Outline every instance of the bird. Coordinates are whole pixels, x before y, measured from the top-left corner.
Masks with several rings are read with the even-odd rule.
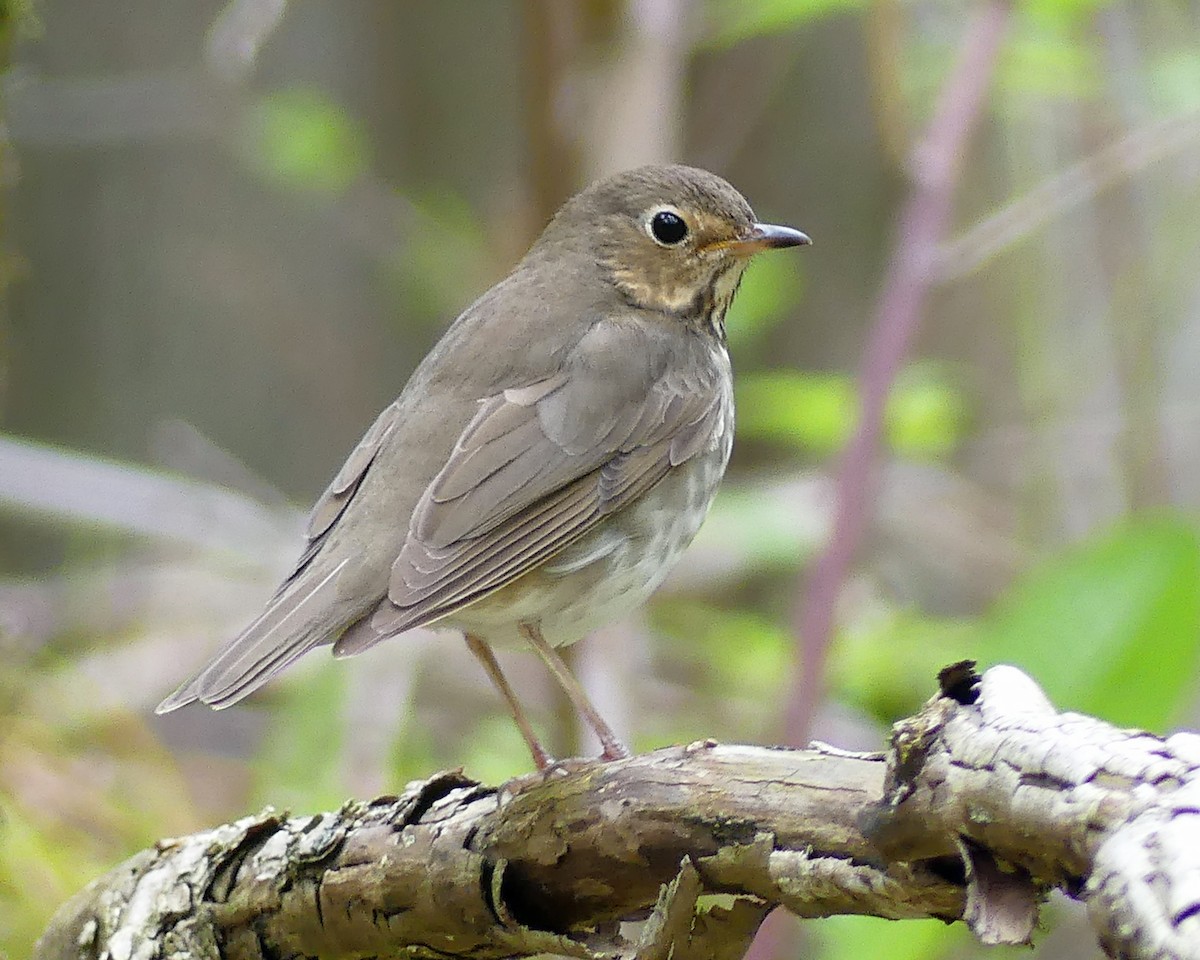
[[[758,222],[747,200],[723,178],[692,166],[658,165],[633,169],[596,182],[564,203],[514,269],[461,313],[413,373],[397,399],[375,420],[311,510],[298,560],[259,616],[156,708],[162,714],[196,701],[221,709],[249,695],[314,648],[331,644],[334,657],[351,656],[418,626],[458,629],[507,704],[539,770],[553,764],[496,660],[492,648],[527,646],[539,654],[601,743],[605,761],[629,756],[627,749],[596,710],[556,649],[641,605],[658,586],[702,525],[728,462],[733,441],[734,401],[724,319],[753,254],[812,242],[799,229]]]

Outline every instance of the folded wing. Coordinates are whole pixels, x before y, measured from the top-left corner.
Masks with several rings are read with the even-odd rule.
[[[675,468],[709,447],[721,425],[724,382],[716,365],[685,377],[652,350],[633,356],[604,342],[610,333],[600,327],[584,339],[559,375],[486,398],[460,437],[448,461],[426,489],[413,514],[407,538],[392,569],[388,595],[373,615],[353,627],[335,644],[335,655],[349,655],[404,629],[434,621],[510,583],[579,538],[607,516],[636,500]]]

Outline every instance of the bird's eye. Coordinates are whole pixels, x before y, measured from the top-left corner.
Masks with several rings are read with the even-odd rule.
[[[673,246],[682,242],[688,234],[688,227],[686,221],[678,214],[669,210],[661,210],[653,215],[649,224],[650,233],[655,241],[664,246]]]

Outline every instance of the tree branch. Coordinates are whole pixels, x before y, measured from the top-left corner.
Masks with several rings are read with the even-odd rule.
[[[95,882],[62,907],[36,949],[39,960],[93,957],[337,957],[406,955],[484,959],[550,953],[583,958],[737,960],[767,912],[777,905],[805,918],[852,912],[894,918],[964,918],[984,942],[1024,942],[1031,935],[1039,902],[1053,886],[1087,901],[1101,943],[1116,957],[1200,958],[1200,736],[1182,733],[1165,740],[1053,709],[1033,682],[1012,667],[995,667],[981,679],[962,666],[942,672],[942,691],[916,716],[897,724],[889,755],[848,754],[824,746],[790,750],[697,743],[614,762],[577,761],[491,789],[452,771],[409,786],[401,796],[349,803],[337,812],[296,819],[266,812],[198,834],[161,842]],[[649,919],[635,935],[616,921]],[[720,903],[697,902],[705,894],[726,894]]]

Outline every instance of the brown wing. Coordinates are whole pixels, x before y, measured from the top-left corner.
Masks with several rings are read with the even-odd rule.
[[[276,595],[280,595],[310,563],[320,549],[329,531],[346,510],[387,437],[396,425],[399,411],[398,403],[393,403],[383,410],[369,428],[312,509],[308,518],[305,532],[307,543],[294,568],[281,585]]]
[[[661,480],[672,469],[708,447],[720,425],[727,380],[718,364],[710,363],[690,376],[679,375],[656,350],[637,357],[611,348],[601,330],[585,339],[560,376],[487,398],[460,437],[449,460],[427,488],[413,513],[409,534],[392,569],[388,596],[368,624],[350,631],[334,648],[337,655],[351,654],[388,635],[435,620],[508,583],[579,538],[604,517],[624,507]]]

